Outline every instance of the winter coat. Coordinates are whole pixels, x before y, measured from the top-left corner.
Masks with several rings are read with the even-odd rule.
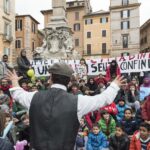
[[[106,71],[106,80],[108,81],[112,80],[111,79],[110,66],[109,66]],[[116,72],[116,76],[121,75],[120,69],[121,68],[117,67]]]
[[[114,102],[112,103],[111,104],[101,108],[100,110],[105,110],[111,115],[116,115],[118,113],[117,108],[115,103]]]
[[[89,134],[87,144],[87,149],[85,150],[102,150],[103,148],[107,148],[108,146],[108,142],[106,137],[101,131],[96,135],[92,133]]]
[[[110,141],[109,145],[109,149],[112,150],[129,150],[130,141],[127,135],[125,134],[124,134],[120,137],[115,136],[117,135],[111,136],[109,141]]]
[[[122,126],[124,126],[125,130],[125,132],[129,135],[133,135],[133,134],[137,129],[137,124],[136,120],[132,118],[133,119],[126,120],[124,117],[122,121],[121,122]]]
[[[141,144],[140,137],[140,133],[138,132],[136,132],[133,136],[130,143],[130,147],[129,150],[141,150]],[[147,146],[147,149],[145,150],[150,150],[150,141]]]
[[[110,120],[108,124],[107,125],[105,121],[102,117],[99,121],[98,124],[102,132],[108,137],[114,134],[115,132],[116,124],[115,120],[111,117],[110,116]]]
[[[117,121],[119,121],[119,122],[123,119],[124,115],[124,112],[126,108],[127,108],[129,107],[125,104],[124,106],[119,106],[121,105],[117,104],[117,108],[118,112],[117,117]]]
[[[86,115],[85,114],[85,119],[87,123],[87,126],[91,129],[93,125],[93,123],[97,123],[99,121],[100,117],[99,111],[93,111],[95,112],[91,112]]]
[[[150,96],[148,96],[142,108],[142,118],[145,120],[150,121]]]

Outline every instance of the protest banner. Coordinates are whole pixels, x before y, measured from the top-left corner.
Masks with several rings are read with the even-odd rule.
[[[150,71],[150,53],[141,53],[131,56],[125,56],[113,58],[109,58],[91,59],[87,59],[86,61],[88,68],[88,75],[98,75],[100,72],[103,73],[105,72],[107,67],[110,63],[112,60],[116,59],[121,71],[121,73],[131,73],[136,72]],[[77,67],[79,67],[79,60],[59,60],[53,59],[55,60],[32,60],[31,62],[32,66],[35,71],[35,75],[38,76],[48,76],[48,69],[53,63],[62,61],[67,63],[68,64],[76,71]]]

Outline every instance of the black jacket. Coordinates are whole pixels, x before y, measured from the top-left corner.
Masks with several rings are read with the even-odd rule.
[[[123,135],[120,137],[116,137],[115,135],[110,138],[110,147],[109,145],[110,150],[129,150],[129,148],[130,142],[128,137],[125,133],[125,135]]]

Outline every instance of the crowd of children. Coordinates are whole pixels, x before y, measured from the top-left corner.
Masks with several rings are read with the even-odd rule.
[[[75,150],[139,150],[150,150],[150,95],[143,100],[140,99],[140,87],[145,87],[150,88],[150,77],[145,77],[142,83],[138,82],[138,78],[132,77],[131,79],[127,79],[127,82],[121,88],[113,103],[105,107],[93,112],[91,112],[83,117],[80,121],[80,126],[76,140]],[[12,86],[10,81],[4,78],[0,79],[0,149],[3,150],[30,150],[30,125],[28,111],[19,104],[14,101],[11,97],[9,90]],[[83,94],[84,95],[90,95],[92,96],[103,92],[114,78],[116,75],[120,74],[118,67],[114,60],[111,65],[113,65],[107,69],[106,77],[102,73],[95,77],[88,77],[84,72],[84,76],[82,79],[81,75],[72,78],[68,86],[68,92],[69,92],[75,95]],[[50,78],[46,78],[40,79],[35,80],[34,83],[27,79],[22,79],[20,82],[20,86],[25,90],[30,92],[35,91],[45,90],[51,87],[51,82]],[[82,68],[86,70],[86,66]]]

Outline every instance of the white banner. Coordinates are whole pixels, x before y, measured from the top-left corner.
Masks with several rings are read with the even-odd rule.
[[[94,59],[87,59],[86,61],[88,68],[88,75],[98,75],[101,71],[101,73],[106,71],[107,66],[109,66],[110,62],[115,59],[116,59],[117,62],[120,68],[122,74],[123,73],[130,73],[137,72],[150,71],[150,53],[141,53],[133,56],[128,56],[113,58]],[[33,60],[32,62],[31,60],[32,66],[35,71],[35,75],[38,76],[48,76],[48,69],[52,64],[56,62],[61,62],[58,60]],[[74,72],[79,65],[80,65],[79,62],[81,61],[77,60],[60,60],[64,62],[65,62],[71,66],[74,70]]]

